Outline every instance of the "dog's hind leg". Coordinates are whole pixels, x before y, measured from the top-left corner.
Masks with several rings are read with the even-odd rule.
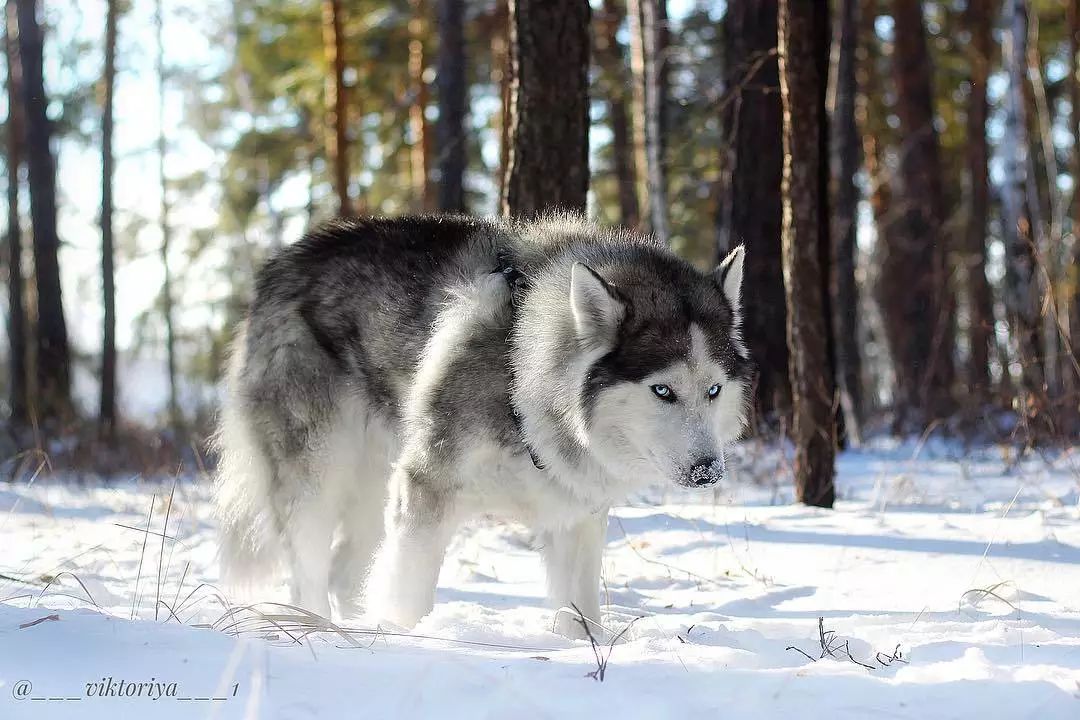
[[[326,618],[330,617],[328,588],[331,560],[331,545],[338,518],[334,501],[327,493],[319,491],[317,482],[294,488],[298,491],[280,503],[287,560],[290,573],[291,603]],[[302,463],[288,463],[297,467],[292,468],[295,477],[313,479]]]
[[[574,638],[586,637],[581,618],[572,608],[576,606],[587,623],[600,622],[599,587],[602,554],[607,530],[607,509],[596,515],[591,515],[566,528],[545,532],[542,552],[546,568],[549,603],[556,612],[554,628],[557,633]],[[600,631],[593,625],[589,628],[595,636]]]
[[[390,495],[386,512],[386,535],[373,564],[365,590],[366,612],[376,620],[386,620],[409,629],[432,610],[438,578],[448,543],[454,530],[448,492],[435,486],[417,473],[399,467],[395,472],[390,487]]]
[[[347,619],[359,613],[364,581],[384,532],[384,514],[387,479],[390,473],[389,464],[380,469],[365,467],[363,476],[358,479],[363,492],[353,494],[340,510],[339,536],[333,550],[329,588],[337,618]]]
[[[378,417],[367,412],[361,404],[353,403],[345,407],[340,428],[331,438],[325,455],[326,479],[324,485],[339,493],[340,501],[336,505],[338,517],[338,535],[333,551],[329,587],[335,617],[346,619],[359,613],[363,584],[384,532],[384,515],[387,491],[396,445],[395,430]]]

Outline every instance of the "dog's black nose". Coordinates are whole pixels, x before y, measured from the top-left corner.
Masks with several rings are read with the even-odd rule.
[[[715,457],[711,456],[699,459],[691,468],[690,475],[691,484],[703,487],[712,485],[718,482],[721,478],[723,470],[723,463]]]

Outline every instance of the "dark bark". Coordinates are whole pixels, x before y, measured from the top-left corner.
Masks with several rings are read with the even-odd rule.
[[[938,137],[934,122],[932,75],[920,0],[893,0],[895,34],[893,69],[897,93],[896,109],[900,137],[901,225],[889,234],[889,244],[883,257],[882,282],[886,300],[882,306],[896,373],[898,419],[920,425],[951,412],[952,356],[952,325],[953,309],[948,285],[946,236],[943,229],[944,195]]]
[[[828,127],[826,111],[826,91],[829,57],[828,4],[796,0],[781,0],[779,18],[779,64],[783,114],[783,263],[788,314],[787,335],[790,352],[790,374],[793,397],[792,437],[796,448],[794,466],[797,500],[806,504],[831,508],[836,497],[833,481],[836,436],[828,279],[829,234],[828,229]]]
[[[437,81],[439,109],[437,136],[439,179],[438,208],[444,212],[466,212],[464,177],[466,165],[466,146],[465,121],[467,106],[466,62],[464,42],[464,0],[438,0],[438,21],[439,47],[437,65]]]
[[[1018,404],[1026,415],[1042,410],[1045,400],[1045,380],[1041,361],[1040,314],[1041,297],[1035,253],[1035,219],[1039,212],[1033,192],[1029,193],[1032,168],[1030,157],[1030,136],[1027,118],[1027,44],[1029,28],[1028,6],[1026,0],[1010,0],[1006,3],[1003,63],[1009,78],[1006,106],[1003,151],[1005,181],[1001,190],[1004,241],[1006,257],[1006,287],[1005,300],[1011,332],[1016,345],[1021,368],[1020,380],[1024,393]]]
[[[27,345],[27,320],[24,302],[25,286],[22,270],[22,232],[19,208],[19,172],[22,162],[23,130],[20,95],[21,91],[21,70],[17,46],[18,42],[16,8],[15,0],[6,0],[5,13],[5,55],[7,67],[7,100],[8,104],[7,135],[7,205],[8,219],[7,234],[9,373],[9,399],[12,424],[23,425],[28,420],[28,399],[29,381],[26,361]]]
[[[342,8],[341,0],[323,0],[323,36],[324,52],[330,74],[326,85],[327,135],[327,152],[333,169],[334,187],[337,196],[340,216],[352,215],[353,209],[349,194],[349,140],[347,130],[347,93],[344,82],[344,71],[345,65]]]
[[[619,200],[620,222],[623,226],[635,228],[640,224],[640,211],[637,195],[637,174],[630,121],[627,106],[632,101],[627,92],[632,79],[627,71],[627,64],[617,33],[625,18],[625,8],[616,0],[604,0],[603,11],[596,35],[598,61],[603,68],[604,88],[608,105],[608,119],[612,134],[612,153]]]
[[[782,112],[776,56],[777,36],[777,0],[749,1],[730,2],[724,19],[726,86],[729,98],[724,117],[726,144],[725,175],[718,218],[720,258],[732,247],[743,243],[747,250],[744,273],[745,287],[753,289],[754,302],[746,303],[744,325],[746,340],[759,368],[756,402],[759,414],[764,419],[784,418],[790,413],[791,391],[788,373],[788,353],[785,337],[786,316],[781,261],[781,238]]]
[[[99,421],[99,431],[106,436],[112,436],[116,419],[115,403],[116,399],[115,291],[113,221],[113,183],[114,165],[113,144],[114,110],[113,104],[116,69],[115,65],[116,53],[118,8],[116,0],[108,0],[106,17],[103,115],[102,124],[102,201],[101,206],[102,264],[103,334]]]
[[[1075,184],[1080,178],[1080,68],[1077,63],[1080,52],[1080,4],[1074,0],[1068,3],[1069,67],[1068,86],[1071,110],[1070,115],[1070,128],[1073,136],[1072,175]],[[1074,191],[1072,221],[1074,239],[1071,281],[1071,296],[1068,300],[1069,304],[1071,351],[1073,362],[1068,363],[1074,370],[1073,375],[1068,375],[1072,380],[1074,390],[1080,389],[1080,371],[1076,371],[1076,363],[1080,361],[1080,191]],[[1080,398],[1074,398],[1072,405],[1080,413]]]
[[[860,358],[857,321],[859,304],[856,274],[858,192],[856,177],[860,164],[860,142],[855,113],[856,81],[856,55],[858,40],[858,0],[842,0],[836,26],[836,59],[833,93],[834,101],[832,119],[833,142],[832,147],[834,218],[832,229],[831,297],[836,344],[837,380],[841,395],[847,433],[858,441],[860,435],[862,406]]]
[[[495,29],[492,40],[492,77],[493,85],[498,88],[500,100],[499,126],[499,138],[498,195],[500,203],[505,191],[510,145],[511,140],[510,135],[511,120],[510,115],[510,91],[512,75],[512,62],[509,44],[509,13],[508,0],[496,0],[493,16],[493,25]]]
[[[645,173],[647,188],[649,223],[650,230],[661,243],[667,244],[670,240],[665,159],[665,113],[667,86],[667,54],[668,50],[667,5],[666,0],[640,0],[641,17],[639,27],[642,37],[641,44],[644,62],[645,155],[646,159]]]
[[[503,215],[528,217],[553,208],[585,212],[588,185],[588,89],[590,8],[587,0],[512,0],[510,4],[511,48],[513,60],[513,78],[511,90],[511,145],[502,208]]]
[[[63,309],[58,253],[60,244],[57,229],[55,164],[51,149],[52,124],[47,115],[48,98],[45,93],[43,70],[43,41],[41,29],[37,21],[35,0],[17,0],[20,56],[23,78],[23,105],[25,124],[25,147],[29,181],[37,303],[37,413],[42,420],[62,420],[70,415],[70,366],[67,333]]]
[[[969,340],[968,385],[971,401],[980,406],[989,400],[991,387],[990,370],[990,350],[995,341],[992,291],[986,275],[986,242],[990,210],[990,188],[988,170],[989,154],[986,130],[988,111],[987,91],[993,42],[992,35],[993,21],[988,0],[971,0],[966,11],[966,20],[970,34],[971,81],[967,112],[967,160],[970,188],[969,213],[966,230],[966,254],[967,282],[970,323]]]

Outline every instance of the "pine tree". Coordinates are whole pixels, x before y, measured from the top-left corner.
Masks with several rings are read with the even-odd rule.
[[[994,339],[993,297],[986,273],[986,241],[990,211],[989,152],[986,134],[986,123],[989,111],[987,95],[992,49],[992,19],[988,0],[972,0],[967,6],[966,21],[971,37],[971,70],[970,93],[967,106],[967,164],[970,194],[965,247],[970,328],[969,340],[970,352],[967,369],[969,391],[975,403],[981,405],[989,401],[990,385],[990,352]]]
[[[944,229],[944,193],[938,134],[935,126],[931,60],[928,51],[921,0],[893,0],[895,39],[893,55],[893,74],[896,86],[896,113],[900,123],[899,176],[902,186],[901,224],[890,236],[882,267],[882,280],[886,290],[883,306],[897,381],[897,407],[899,421],[912,421],[918,426],[948,414],[953,406],[951,398],[953,334],[953,312],[947,267],[947,239]]]
[[[597,59],[603,69],[604,87],[608,109],[608,121],[612,134],[612,155],[618,193],[620,225],[636,229],[640,222],[640,211],[637,194],[637,170],[631,122],[627,106],[632,105],[632,97],[626,92],[631,80],[629,76],[622,47],[618,39],[618,31],[626,17],[625,7],[615,0],[604,0],[603,6],[596,33]]]
[[[437,132],[439,179],[439,211],[456,213],[465,212],[464,176],[466,165],[466,147],[465,120],[467,108],[466,63],[464,40],[464,0],[438,0],[438,21],[439,43],[437,77],[439,109]]]
[[[23,128],[21,120],[21,69],[18,51],[17,12],[15,0],[5,0],[5,55],[7,67],[7,89],[8,116],[6,125],[7,141],[7,202],[8,224],[7,228],[8,268],[9,398],[12,424],[21,425],[28,420],[28,403],[29,381],[26,364],[27,322],[24,300],[25,287],[22,266],[22,233],[19,203],[20,190],[19,171],[22,164]]]
[[[113,144],[114,110],[113,102],[116,72],[117,18],[118,13],[117,0],[107,0],[105,47],[105,60],[103,80],[104,91],[102,121],[102,198],[101,203],[102,271],[103,328],[101,381],[99,415],[99,429],[103,435],[109,436],[113,433],[116,420],[116,396],[115,289],[113,225],[113,181],[114,167]]]
[[[588,90],[590,6],[587,0],[510,0],[510,16],[513,77],[511,92],[511,143],[502,206],[503,215],[528,217],[553,208],[584,212],[589,181],[588,160]]]
[[[778,29],[780,86],[783,105],[783,261],[788,318],[787,325],[793,405],[792,439],[796,449],[794,468],[797,500],[806,504],[831,508],[836,497],[833,481],[836,436],[828,280],[829,264],[828,199],[828,126],[826,114],[826,90],[829,56],[828,5],[797,0],[780,0]]]
[[[67,332],[63,309],[59,262],[59,240],[57,228],[56,181],[54,160],[51,149],[52,123],[47,114],[48,98],[44,88],[42,31],[38,23],[36,0],[17,0],[19,45],[22,74],[22,95],[25,126],[26,162],[28,169],[37,302],[37,416],[45,420],[62,420],[70,415],[70,365]]]
[[[1003,61],[1010,82],[1006,96],[1005,137],[1003,144],[1005,182],[1001,190],[1003,231],[1006,250],[1006,305],[1021,367],[1021,383],[1025,392],[1022,402],[1026,409],[1039,408],[1044,391],[1044,379],[1040,353],[1039,287],[1033,250],[1034,234],[1032,211],[1028,189],[1030,165],[1026,91],[1028,20],[1028,7],[1025,0],[1005,0]]]
[[[329,74],[326,85],[327,152],[333,165],[334,187],[338,202],[338,213],[343,216],[352,215],[353,209],[349,194],[349,138],[347,129],[348,117],[348,102],[344,76],[345,64],[344,52],[343,13],[341,0],[323,0],[323,26],[324,48]]]
[[[841,0],[835,33],[836,59],[832,84],[832,153],[834,213],[832,227],[832,254],[833,258],[831,283],[834,331],[836,339],[837,381],[841,392],[846,434],[858,440],[860,433],[862,408],[860,376],[861,371],[857,321],[859,302],[856,280],[857,220],[859,193],[856,184],[856,175],[860,162],[860,143],[855,114],[856,80],[856,53],[858,37],[858,13],[856,0]]]
[[[178,387],[173,289],[173,273],[169,256],[172,239],[172,229],[170,223],[171,204],[169,194],[169,181],[166,170],[166,159],[168,147],[165,116],[165,91],[167,78],[164,55],[164,0],[157,0],[155,8],[156,56],[155,64],[158,86],[158,118],[159,124],[157,141],[158,177],[160,192],[159,224],[161,236],[159,256],[163,271],[163,282],[161,290],[161,310],[165,327],[165,344],[169,390],[168,409],[170,426],[175,430],[179,429],[182,423],[178,397]]]
[[[721,149],[726,176],[719,205],[720,257],[730,248],[743,243],[747,250],[744,273],[746,287],[752,288],[757,300],[745,307],[744,331],[749,348],[759,367],[757,402],[764,419],[786,416],[790,412],[791,390],[788,374],[788,349],[785,340],[786,314],[781,266],[781,178],[783,165],[782,114],[776,53],[778,1],[731,0],[723,21],[727,101],[723,118],[725,144]]]

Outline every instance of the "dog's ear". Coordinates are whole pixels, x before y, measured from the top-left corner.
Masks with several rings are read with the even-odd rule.
[[[571,268],[570,301],[576,331],[580,340],[588,346],[603,347],[613,343],[620,323],[625,315],[626,307],[613,288],[591,268],[577,261]]]
[[[744,246],[740,245],[730,252],[712,273],[715,282],[721,287],[728,302],[734,312],[738,314],[741,307],[741,291],[745,253]]]

